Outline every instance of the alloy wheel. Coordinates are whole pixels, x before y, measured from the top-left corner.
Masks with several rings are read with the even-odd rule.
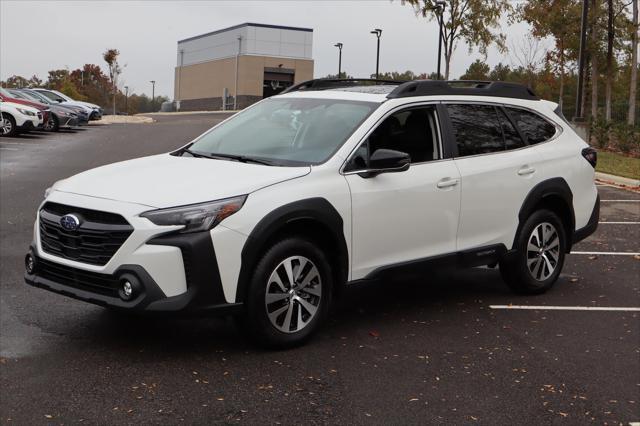
[[[13,126],[11,122],[8,118],[4,118],[2,121],[2,126],[1,124],[0,130],[1,134],[6,135],[11,133],[13,129]]]
[[[543,222],[534,228],[529,238],[527,248],[527,268],[532,277],[538,281],[544,281],[550,277],[557,268],[560,256],[560,237],[555,227],[551,224],[547,222]]]
[[[266,285],[265,298],[265,308],[269,319],[272,325],[281,332],[288,333],[298,332],[307,326],[318,313],[322,294],[322,280],[318,268],[310,259],[302,256],[291,256],[282,261],[272,272]]]

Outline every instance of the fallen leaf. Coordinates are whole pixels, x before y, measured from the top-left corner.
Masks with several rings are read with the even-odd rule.
[[[370,331],[369,334],[371,336],[377,338],[379,337],[379,333],[376,331]]]

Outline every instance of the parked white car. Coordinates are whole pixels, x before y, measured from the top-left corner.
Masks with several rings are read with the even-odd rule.
[[[285,346],[297,344],[310,337],[326,316],[332,299],[342,289],[358,282],[386,279],[407,274],[420,276],[427,286],[432,268],[498,265],[507,284],[518,293],[543,293],[556,282],[572,245],[596,231],[600,202],[593,178],[597,153],[581,140],[551,102],[541,100],[524,86],[506,83],[468,83],[427,81],[374,85],[369,81],[316,80],[292,87],[286,93],[266,99],[228,119],[174,152],[117,163],[88,171],[55,183],[46,193],[37,215],[33,242],[26,257],[26,283],[111,308],[145,311],[204,311],[239,315],[250,334],[268,345]]]
[[[54,101],[73,106],[79,106],[84,108],[88,115],[89,120],[98,120],[102,118],[103,113],[103,109],[98,105],[82,101],[77,101],[62,93],[56,90],[39,88],[34,88],[34,90],[46,96],[50,99]]]
[[[21,132],[35,129],[43,124],[43,117],[42,112],[35,108],[30,106],[9,102],[4,102],[0,101],[0,135],[5,136],[14,136]]]

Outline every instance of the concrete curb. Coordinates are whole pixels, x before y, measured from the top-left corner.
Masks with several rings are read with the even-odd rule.
[[[609,183],[620,186],[629,187],[633,189],[640,189],[640,180],[617,176],[600,172],[595,172],[595,179],[602,182]]]
[[[140,113],[136,115],[152,116],[156,115],[161,116],[165,115],[168,116],[187,115],[200,114],[210,114],[214,115],[219,114],[235,114],[240,110],[227,110],[225,111],[186,111],[164,112]]]

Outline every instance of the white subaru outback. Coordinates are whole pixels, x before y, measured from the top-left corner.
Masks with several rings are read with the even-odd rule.
[[[105,307],[152,312],[213,312],[238,315],[249,332],[264,344],[285,346],[303,342],[317,329],[327,314],[332,299],[343,287],[365,280],[387,279],[403,274],[427,274],[436,267],[498,266],[507,284],[518,293],[542,293],[556,282],[572,245],[596,231],[600,204],[593,177],[597,153],[578,137],[553,103],[541,100],[524,86],[499,82],[414,81],[402,83],[356,80],[313,80],[290,88],[286,93],[262,101],[219,124],[177,151],[100,167],[57,182],[48,190],[37,214],[32,245],[26,257],[26,283]]]

